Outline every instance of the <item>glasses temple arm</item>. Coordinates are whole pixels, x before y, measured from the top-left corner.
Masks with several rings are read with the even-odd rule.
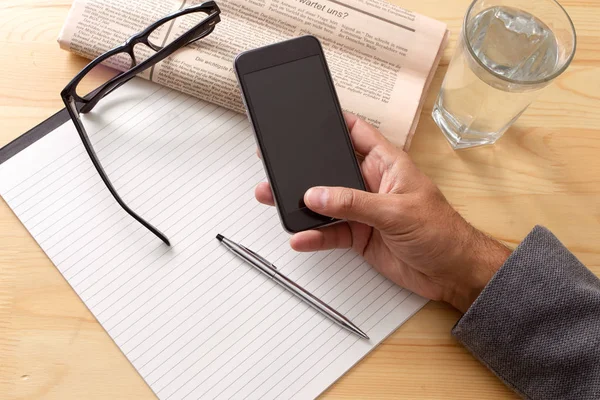
[[[131,216],[160,239],[167,245],[170,246],[170,241],[165,235],[152,225],[142,218],[127,206],[117,193],[104,170],[97,156],[78,116],[76,110],[72,110],[75,108],[75,103],[64,98],[67,109],[77,128],[78,133],[89,156],[95,168],[111,194],[120,206]]]

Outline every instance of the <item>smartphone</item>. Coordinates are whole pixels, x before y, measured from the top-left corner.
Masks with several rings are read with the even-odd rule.
[[[249,118],[252,124],[261,156],[274,196],[280,219],[285,230],[292,233],[319,228],[339,221],[316,213],[307,208],[303,200],[306,190],[316,186],[338,186],[365,190],[365,185],[320,42],[313,36],[303,36],[290,40],[245,52],[236,57],[234,65]]]

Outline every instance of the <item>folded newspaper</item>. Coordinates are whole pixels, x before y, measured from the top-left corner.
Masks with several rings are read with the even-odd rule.
[[[381,0],[217,0],[221,12],[221,21],[211,35],[183,49],[144,73],[142,77],[243,114],[244,109],[233,69],[233,59],[243,51],[305,34],[312,34],[321,40],[343,109],[356,114],[378,127],[396,145],[407,150],[416,128],[427,90],[440,60],[447,37],[447,29],[444,23],[416,14]],[[121,43],[153,22],[174,11],[202,1],[200,0],[75,0],[58,40],[61,47],[84,57],[92,59]],[[164,42],[180,35],[186,30],[187,25],[176,20],[157,33]],[[153,51],[139,44],[135,49],[138,61],[151,55]],[[123,68],[116,63],[110,67]]]

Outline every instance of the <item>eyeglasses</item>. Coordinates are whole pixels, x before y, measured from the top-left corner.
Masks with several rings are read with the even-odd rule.
[[[178,50],[211,34],[219,20],[220,9],[214,1],[208,1],[175,12],[157,21],[141,32],[131,37],[123,44],[99,56],[86,66],[65,88],[61,93],[62,98],[86,150],[93,164],[104,183],[118,204],[130,215],[159,238],[166,244],[170,245],[168,238],[161,232],[130,209],[122,200],[111,183],[98,158],[81,120],[80,113],[89,113],[101,99],[130,80],[137,75],[163,60]],[[119,65],[124,71],[117,74],[86,96],[78,95],[78,90],[82,81],[90,72],[103,63],[111,65]],[[138,64],[134,50],[137,44],[143,44],[154,54]],[[182,27],[190,28],[178,37],[171,33],[171,28],[175,23]],[[166,36],[161,32],[161,28],[167,29]],[[160,44],[158,38],[164,36]]]

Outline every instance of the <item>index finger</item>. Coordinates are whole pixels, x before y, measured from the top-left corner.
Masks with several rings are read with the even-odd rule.
[[[372,149],[380,145],[386,146],[389,142],[377,129],[357,116],[350,113],[344,113],[344,117],[350,133],[356,151],[363,155],[366,155],[372,151]]]

